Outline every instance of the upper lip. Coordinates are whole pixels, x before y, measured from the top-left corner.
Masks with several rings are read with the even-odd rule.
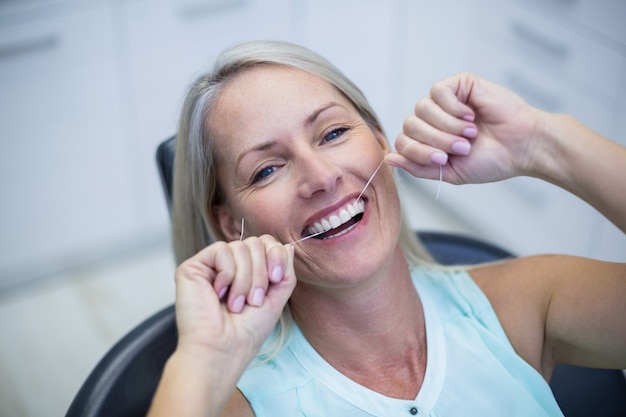
[[[306,220],[304,228],[302,232],[303,235],[309,235],[310,233],[308,229],[312,226],[317,222],[319,222],[323,219],[327,219],[332,215],[338,215],[341,210],[345,208],[346,205],[355,203],[358,196],[358,194],[353,194],[355,195],[348,196],[341,200],[317,212],[312,215]],[[366,202],[366,197],[361,197],[360,201]]]

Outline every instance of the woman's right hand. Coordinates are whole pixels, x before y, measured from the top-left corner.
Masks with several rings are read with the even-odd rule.
[[[237,382],[275,326],[296,284],[296,279],[293,264],[294,254],[292,245],[284,246],[268,235],[238,241],[214,243],[181,264],[176,271],[176,318],[178,330],[178,344],[176,350],[167,362],[149,412],[150,417],[172,416],[218,416],[234,393]]]
[[[198,352],[202,355],[223,355],[224,359],[244,362],[242,371],[254,357],[275,326],[296,284],[296,279],[293,264],[294,254],[292,245],[285,246],[268,235],[238,241],[214,243],[180,265],[176,272],[176,317],[179,335],[178,350]]]

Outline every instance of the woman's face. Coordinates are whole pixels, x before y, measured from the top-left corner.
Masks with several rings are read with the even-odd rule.
[[[208,121],[215,140],[218,159],[218,181],[225,196],[225,203],[216,208],[215,215],[224,234],[229,240],[240,239],[241,219],[245,219],[244,236],[269,234],[285,244],[296,241],[318,230],[319,225],[331,224],[332,230],[296,244],[296,269],[299,281],[311,279],[344,285],[376,272],[391,258],[391,252],[397,248],[400,223],[400,207],[396,188],[389,168],[384,164],[362,196],[360,205],[357,198],[389,148],[382,133],[372,130],[360,116],[350,101],[328,83],[306,72],[279,67],[264,66],[245,71],[229,81],[220,94]]]

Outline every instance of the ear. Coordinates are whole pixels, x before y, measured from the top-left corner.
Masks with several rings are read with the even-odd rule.
[[[237,218],[233,217],[231,210],[223,204],[218,206],[214,207],[213,215],[219,228],[227,241],[239,240],[241,236],[241,230],[242,222],[241,218]]]

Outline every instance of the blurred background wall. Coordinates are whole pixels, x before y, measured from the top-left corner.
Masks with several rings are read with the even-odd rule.
[[[363,88],[383,120],[391,142],[400,130],[402,121],[433,82],[461,70],[471,70],[513,89],[532,103],[554,112],[569,112],[607,136],[625,144],[626,96],[626,2],[615,0],[496,1],[492,0],[389,1],[217,0],[103,1],[5,0],[0,3],[0,119],[2,147],[0,162],[2,213],[0,220],[0,289],[71,267],[122,253],[167,237],[168,218],[154,161],[154,150],[160,141],[176,132],[177,115],[184,89],[196,73],[209,66],[219,51],[236,42],[258,38],[291,40],[312,48],[333,60]],[[584,204],[538,181],[515,180],[492,186],[446,188],[438,205],[457,214],[487,238],[501,242],[519,253],[558,251],[617,259],[626,257],[626,244],[616,230]]]
[[[169,220],[153,155],[159,143],[176,132],[177,117],[184,91],[196,74],[208,68],[221,50],[236,42],[255,39],[281,39],[300,43],[325,55],[361,86],[381,118],[391,143],[400,131],[403,120],[435,81],[467,69],[511,88],[533,104],[550,111],[570,113],[604,135],[626,145],[626,2],[619,0],[171,0],[0,0],[0,306],[27,299],[29,292],[61,276],[89,276],[88,271],[135,258],[153,266],[158,264],[143,257],[157,249],[165,254],[169,240]],[[401,176],[401,189],[411,223],[418,228],[463,231],[498,243],[519,254],[561,252],[626,262],[626,237],[591,208],[566,193],[537,180],[515,179],[496,184],[456,187],[444,183],[439,200],[434,199],[436,183]],[[99,351],[77,371],[71,390],[84,376]],[[104,344],[111,342],[136,321],[131,320],[110,333]],[[119,281],[107,269],[101,276],[102,283]],[[20,328],[20,314],[1,323]],[[27,347],[36,342],[27,334],[22,342]],[[166,269],[168,277],[173,267],[168,257]],[[8,346],[14,341],[4,338],[0,345]],[[93,304],[100,298],[92,294]]]

